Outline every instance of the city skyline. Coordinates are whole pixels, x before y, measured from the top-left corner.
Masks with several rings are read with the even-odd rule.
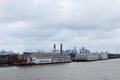
[[[26,49],[53,49],[53,44],[63,44],[63,48],[66,49],[70,49],[75,46],[78,48],[82,48],[80,47],[84,46],[92,51],[104,51],[108,50],[110,52],[115,52],[113,53],[119,52],[120,44],[120,34],[119,36],[120,28],[120,4],[119,6],[120,2],[119,0],[110,0],[109,2],[104,0],[74,0],[26,0],[22,1],[10,0],[0,0],[0,49],[10,50],[17,51],[15,52],[23,51]]]

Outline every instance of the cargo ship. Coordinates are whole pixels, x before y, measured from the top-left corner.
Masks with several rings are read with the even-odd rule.
[[[56,52],[56,48],[55,50],[56,46],[57,45],[54,45],[54,49],[53,52],[44,52],[40,51],[34,52],[24,52],[23,54],[19,55],[18,56],[16,62],[15,60],[15,65],[25,65],[40,64],[45,64],[60,63],[67,63],[72,61],[70,55],[66,54],[63,53],[62,48],[62,43],[60,46],[60,52]]]

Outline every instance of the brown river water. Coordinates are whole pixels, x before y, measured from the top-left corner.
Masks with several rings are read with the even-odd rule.
[[[97,61],[89,62],[75,62],[60,64],[48,64],[42,65],[26,66],[10,66],[0,67],[0,80],[120,80],[120,59],[112,59],[110,60]]]

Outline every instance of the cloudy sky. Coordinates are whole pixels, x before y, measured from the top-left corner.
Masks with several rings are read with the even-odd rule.
[[[62,43],[64,44],[64,49],[69,49],[74,47],[75,45],[78,49],[79,48],[83,46],[93,51],[100,50],[98,51],[103,51],[108,50],[112,52],[116,52],[120,50],[120,0],[69,0],[0,0],[0,49],[5,49],[9,50],[11,49],[15,51],[23,51],[26,49],[52,49],[54,43],[58,45],[57,47],[59,48],[59,44]]]

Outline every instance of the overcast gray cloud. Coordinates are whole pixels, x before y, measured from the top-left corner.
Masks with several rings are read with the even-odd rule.
[[[63,43],[64,45],[64,49],[68,49],[73,47],[75,46],[79,48],[83,46],[84,46],[94,51],[96,50],[105,51],[106,49],[113,52],[116,52],[116,50],[120,50],[120,34],[119,36],[120,28],[120,1],[118,0],[108,0],[110,1],[104,0],[18,0],[0,0],[0,49],[11,49],[17,51],[22,51],[26,49],[52,49],[52,45],[55,43],[58,44]]]

